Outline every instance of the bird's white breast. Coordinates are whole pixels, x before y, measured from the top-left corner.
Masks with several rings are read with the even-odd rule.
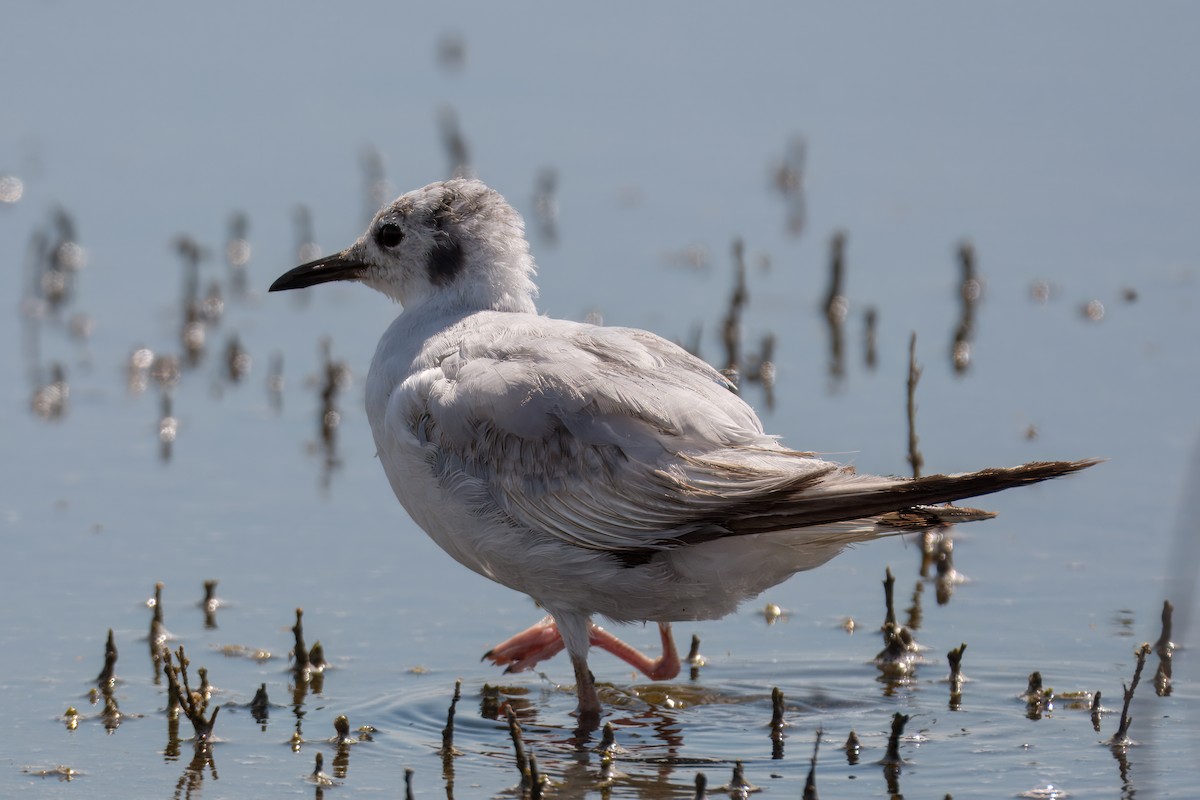
[[[426,402],[437,360],[429,351],[430,340],[445,325],[436,319],[422,320],[419,314],[402,314],[391,325],[381,339],[367,377],[366,407],[379,459],[397,498],[414,521],[445,550],[462,564],[494,580],[501,577],[481,549],[472,544],[481,521],[462,503],[445,490],[435,470],[431,445],[422,439],[419,424]]]
[[[557,545],[550,537],[514,527],[501,514],[481,482],[460,471],[440,472],[438,464],[447,457],[425,435],[429,408],[435,394],[453,389],[454,358],[461,345],[462,330],[476,329],[480,322],[492,321],[504,325],[525,315],[497,312],[433,316],[407,312],[396,319],[382,337],[368,375],[366,389],[367,412],[379,458],[396,496],[410,516],[441,548],[466,567],[511,588],[538,596],[537,587],[545,584],[546,553]],[[471,420],[459,419],[453,422],[468,427]]]

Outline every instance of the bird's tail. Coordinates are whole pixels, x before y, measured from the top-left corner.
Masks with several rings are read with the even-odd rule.
[[[764,503],[762,497],[756,508],[727,522],[730,533],[737,535],[766,533],[859,519],[872,519],[884,526],[911,529],[993,517],[994,513],[955,506],[936,505],[1034,483],[1072,473],[1099,463],[1098,458],[1074,461],[1032,462],[1015,467],[986,469],[974,472],[950,475],[932,475],[914,479],[883,478],[834,473],[790,496],[786,490]]]

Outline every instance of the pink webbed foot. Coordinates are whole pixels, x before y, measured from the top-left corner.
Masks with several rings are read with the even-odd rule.
[[[483,658],[498,666],[506,666],[505,673],[512,673],[532,669],[538,662],[551,658],[565,647],[556,625],[551,617],[547,616],[539,622],[498,644],[484,654]]]
[[[484,658],[497,665],[506,665],[506,672],[517,672],[530,669],[538,663],[554,656],[565,647],[552,617],[547,617],[534,625],[497,645],[485,654]],[[678,675],[681,667],[669,623],[659,623],[663,652],[661,657],[653,659],[637,650],[606,630],[592,623],[589,628],[589,644],[612,654],[629,664],[652,680],[668,680]]]

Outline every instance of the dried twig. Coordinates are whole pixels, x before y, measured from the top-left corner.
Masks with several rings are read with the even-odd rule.
[[[454,722],[456,711],[456,707],[461,697],[461,690],[462,682],[461,679],[455,681],[454,691],[447,715],[447,721],[442,733],[442,754],[453,753]]]
[[[105,660],[103,668],[96,678],[96,683],[103,689],[107,688],[110,689],[115,682],[115,666],[118,656],[117,650],[112,629],[108,629],[105,651]]]
[[[907,383],[908,454],[908,460],[912,469],[914,478],[919,478],[924,462],[923,456],[920,451],[916,429],[916,409],[915,392],[923,370],[915,360],[917,332],[913,331],[910,337],[909,352],[909,365]]]
[[[1151,645],[1143,644],[1135,653],[1137,660],[1134,673],[1130,684],[1124,687],[1124,698],[1119,727],[1117,731],[1108,742],[1115,747],[1123,747],[1133,743],[1127,734],[1133,718],[1129,715],[1129,709],[1144,666],[1146,657],[1151,651]]]
[[[179,706],[192,724],[195,732],[197,745],[210,742],[219,707],[215,708],[211,716],[207,718],[203,715],[207,709],[208,699],[200,692],[193,692],[190,687],[187,670],[190,663],[186,656],[184,648],[181,644],[176,652],[177,664],[172,662],[170,650],[163,650],[163,667],[170,688],[177,700]]]
[[[785,735],[783,730],[786,725],[784,718],[785,708],[784,693],[777,687],[773,687],[772,692],[772,718],[770,724],[770,736],[772,743],[772,759],[783,759],[783,746]]]
[[[1160,636],[1154,646],[1154,652],[1160,657],[1154,680],[1156,694],[1161,697],[1170,696],[1172,689],[1171,685],[1172,673],[1172,661],[1174,644],[1171,640],[1173,605],[1168,601],[1164,601],[1161,618],[1162,622],[1162,628]]]
[[[744,242],[739,238],[732,243],[732,253],[734,261],[734,287],[730,294],[728,311],[722,323],[722,338],[726,352],[725,366],[722,372],[736,385],[740,384],[741,354],[741,316],[748,300],[744,254]]]
[[[505,712],[507,717],[510,735],[513,745],[516,764],[521,777],[521,783],[522,787],[528,786],[530,779],[530,766],[525,751],[521,728],[515,714],[511,706],[505,706]]]
[[[961,706],[961,696],[964,679],[961,669],[962,658],[967,645],[963,643],[958,647],[947,652],[950,669],[950,708],[957,711]]]

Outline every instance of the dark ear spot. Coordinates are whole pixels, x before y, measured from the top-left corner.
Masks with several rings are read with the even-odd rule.
[[[430,279],[435,285],[445,285],[453,281],[464,265],[464,255],[461,245],[456,238],[443,231],[439,231],[434,238],[434,246],[429,255],[428,271]]]
[[[431,280],[435,285],[445,285],[453,281],[464,265],[463,252],[460,242],[447,230],[453,218],[452,203],[458,197],[449,190],[433,213],[433,221],[435,225],[434,246],[429,256],[428,273]]]

